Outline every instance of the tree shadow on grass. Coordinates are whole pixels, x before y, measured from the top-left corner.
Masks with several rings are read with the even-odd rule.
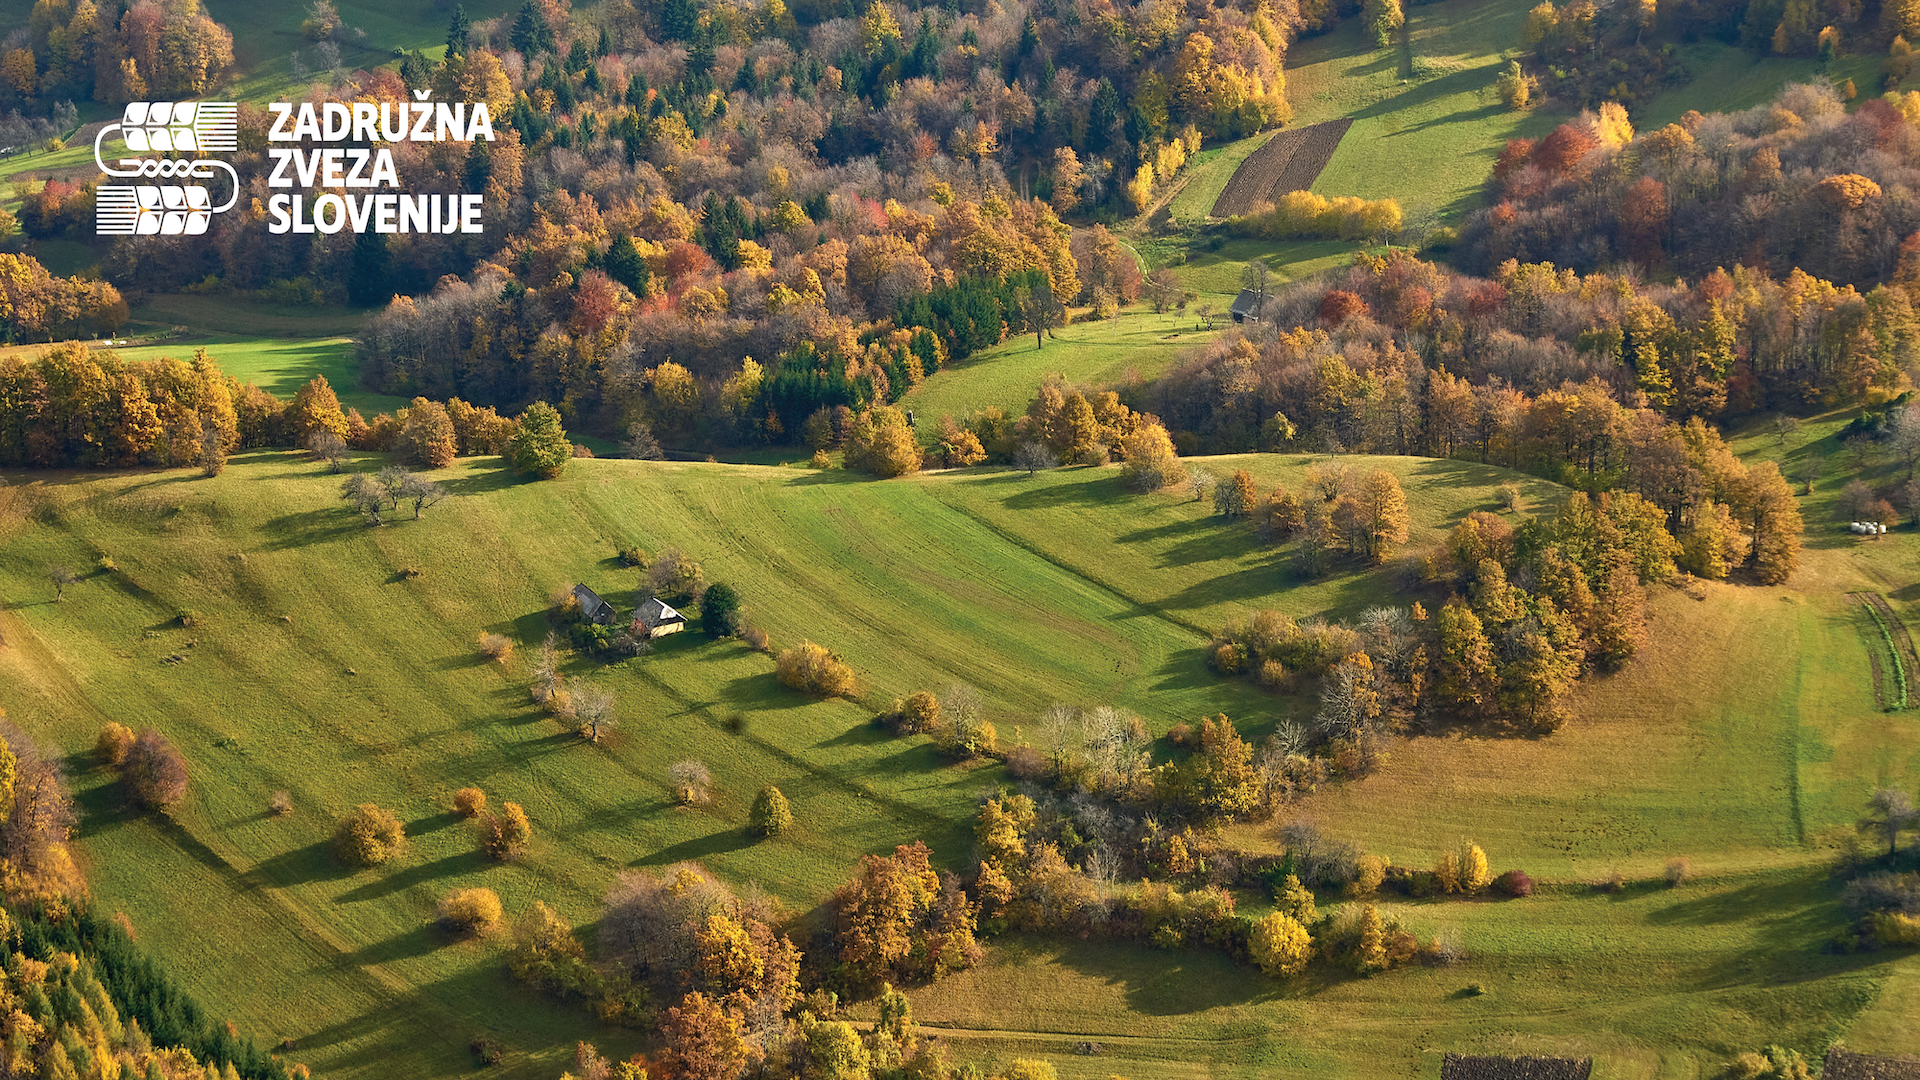
[[[750,713],[787,710],[804,707],[815,702],[811,697],[789,689],[779,682],[775,673],[770,671],[754,675],[736,677],[728,681],[721,690],[721,698],[731,710]]]
[[[853,726],[835,736],[815,743],[814,748],[824,748],[850,746],[870,746],[892,741],[895,737],[883,728],[873,723],[861,723]]]
[[[250,887],[286,887],[315,882],[341,880],[359,873],[360,869],[343,864],[333,854],[330,841],[321,841],[274,856],[259,863],[242,877]]]
[[[109,780],[75,792],[73,802],[80,815],[76,836],[82,840],[106,833],[131,822],[140,816],[139,809],[131,805],[121,784],[116,780]],[[65,759],[69,775],[84,775],[100,765],[90,755],[74,754]]]
[[[464,652],[437,660],[432,663],[433,670],[444,672],[468,670],[486,666],[496,661],[476,651]]]
[[[449,478],[439,482],[453,496],[479,495],[525,484],[538,482],[535,478],[516,473],[509,465],[483,472],[469,472],[457,478]]]
[[[637,867],[669,865],[684,861],[694,861],[751,846],[757,841],[742,828],[732,827],[653,851],[634,860],[630,865]]]
[[[405,828],[408,836],[413,837],[427,835],[458,824],[462,819],[460,815],[451,811],[437,813],[406,824]]]
[[[1113,505],[1127,496],[1118,472],[1081,467],[1086,476],[1074,478],[1078,481],[1050,484],[1043,488],[1019,492],[1004,499],[1002,503],[1006,508],[1019,510],[1054,507]]]
[[[350,963],[362,967],[415,958],[432,952],[454,940],[451,935],[429,923],[376,943],[364,947],[350,955]]]
[[[318,509],[282,515],[266,521],[261,529],[268,539],[266,550],[287,550],[340,540],[350,534],[369,528],[362,519],[337,507]]]
[[[486,865],[486,858],[476,849],[448,856],[427,863],[417,864],[388,874],[359,886],[339,896],[335,903],[352,903],[383,898],[420,884],[447,877],[476,872]]]
[[[1032,960],[1060,966],[1111,984],[1122,984],[1129,1011],[1149,1016],[1179,1016],[1311,992],[1315,973],[1331,984],[1340,978],[1311,968],[1309,975],[1286,985],[1286,991],[1251,968],[1241,967],[1224,955],[1208,949],[1157,950],[1139,944],[1107,942],[1046,940],[1026,942]],[[1023,964],[1024,971],[1037,972],[1044,969]]]

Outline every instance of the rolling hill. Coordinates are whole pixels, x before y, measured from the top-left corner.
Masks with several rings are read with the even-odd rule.
[[[701,464],[581,461],[559,482],[525,483],[489,459],[463,459],[444,478],[458,496],[412,520],[369,529],[334,499],[338,479],[296,454],[244,454],[217,480],[181,472],[12,476],[0,495],[0,675],[11,720],[71,756],[95,890],[213,1011],[330,1077],[461,1073],[471,1036],[489,1032],[514,1049],[505,1076],[553,1076],[576,1037],[631,1049],[630,1039],[508,981],[495,943],[453,944],[431,928],[432,905],[448,888],[485,882],[517,913],[544,898],[590,934],[599,896],[621,869],[695,858],[735,882],[759,882],[804,920],[861,855],[920,837],[955,869],[967,860],[974,798],[1006,781],[998,766],[948,766],[924,740],[893,741],[867,721],[900,693],[964,681],[981,688],[1005,740],[1052,702],[1125,704],[1156,730],[1224,710],[1253,738],[1314,704],[1219,680],[1201,665],[1203,631],[1254,606],[1348,618],[1396,593],[1391,571],[1346,572],[1301,586],[1249,534],[1175,495],[1124,496],[1112,468],[1025,475],[980,469],[874,484],[842,473]],[[1607,996],[1586,1026],[1606,1052],[1706,1061],[1785,1010],[1808,1038],[1844,1031],[1898,964],[1814,952],[1839,919],[1813,846],[1856,808],[1857,769],[1877,760],[1913,772],[1883,749],[1900,728],[1860,693],[1861,646],[1825,598],[1716,586],[1706,601],[1663,595],[1656,608],[1662,643],[1642,665],[1588,690],[1582,721],[1546,742],[1445,738],[1410,742],[1380,777],[1334,789],[1302,806],[1326,828],[1416,866],[1463,834],[1558,886],[1517,904],[1409,905],[1409,925],[1464,932],[1473,963],[1278,995],[1256,973],[1213,956],[1014,940],[978,972],[916,993],[922,1022],[947,1022],[968,1052],[1057,1053],[1067,1075],[1098,1075],[1053,1032],[1115,1038],[1114,1008],[1131,1009],[1137,1073],[1177,1057],[1227,1075],[1359,1075],[1428,1052],[1413,1030],[1439,1023],[1446,1050],[1484,1041],[1493,1018],[1537,1014],[1521,1044],[1568,1046],[1566,966],[1598,963]],[[607,670],[575,657],[569,670],[616,690],[622,724],[608,745],[590,746],[532,709],[525,655],[545,633],[548,595],[577,580],[620,600],[634,578],[612,556],[630,545],[680,548],[745,595],[753,619],[781,643],[815,639],[848,658],[862,678],[857,702],[811,702],[778,686],[766,656],[692,632]],[[163,728],[189,756],[194,790],[172,819],[133,815],[85,751],[104,720]],[[1419,539],[1493,500],[1512,473],[1456,461],[1376,458],[1406,483]],[[525,864],[487,865],[448,808],[453,790],[471,783],[528,806],[538,839]],[[414,838],[411,855],[380,871],[348,873],[325,850],[336,816],[365,800],[396,809]],[[1705,878],[1697,890],[1595,896],[1582,883],[1605,867],[1645,876],[1673,853],[1693,855]],[[1780,671],[1727,686],[1726,700],[1685,705],[1707,666],[1772,641]],[[802,824],[794,836],[755,844],[740,831],[753,790],[780,784]],[[693,756],[720,779],[714,804],[692,811],[671,804],[666,766]],[[1712,977],[1714,1010],[1759,1009],[1739,1024],[1704,1007],[1664,1021],[1655,1004]],[[1206,463],[1295,485],[1306,458],[1263,455]],[[1294,1024],[1309,1013],[1349,1033],[1306,1055]],[[522,651],[504,666],[476,655],[481,631],[508,633]],[[56,605],[44,569],[56,562],[91,572]],[[1006,984],[1068,966],[1045,995],[1008,999]],[[1455,1006],[1452,992],[1472,981],[1498,986],[1489,1000]],[[1554,486],[1522,477],[1530,504],[1551,504]],[[296,813],[271,817],[267,796],[291,791]],[[1681,950],[1686,962],[1648,963],[1658,950]],[[1238,1032],[1202,1053],[1178,1047]],[[1826,976],[1774,985],[1789,970]],[[1726,763],[1704,781],[1697,761]]]

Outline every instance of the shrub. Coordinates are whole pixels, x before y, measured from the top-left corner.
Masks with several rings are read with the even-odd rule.
[[[1440,889],[1447,894],[1454,894],[1463,891],[1463,878],[1458,856],[1454,851],[1446,851],[1441,854],[1434,864],[1433,872]]]
[[[670,767],[669,774],[676,798],[682,805],[690,806],[704,804],[710,801],[710,791],[713,781],[711,772],[703,763],[696,760],[683,760]]]
[[[269,798],[269,812],[276,816],[283,816],[291,814],[294,808],[290,792],[284,789],[275,791]]]
[[[1668,860],[1665,867],[1665,879],[1670,887],[1678,887],[1686,883],[1692,877],[1690,862],[1686,857],[1676,857]]]
[[[1047,759],[1039,750],[1028,744],[1023,744],[1008,751],[1005,761],[1007,771],[1017,780],[1038,780],[1044,778],[1048,770]]]
[[[1480,892],[1491,884],[1494,878],[1483,850],[1476,844],[1469,844],[1463,854],[1461,861],[1461,890],[1471,894]]]
[[[1171,745],[1178,748],[1186,748],[1193,744],[1193,730],[1190,724],[1184,721],[1175,724],[1168,732],[1166,737]]]
[[[474,818],[486,810],[487,798],[484,791],[476,787],[464,787],[456,792],[454,798],[454,810],[461,818]]]
[[[1293,681],[1290,673],[1281,661],[1274,659],[1268,659],[1261,662],[1257,675],[1258,684],[1265,689],[1276,691],[1283,691],[1289,688]]]
[[[1351,898],[1362,898],[1369,897],[1375,894],[1384,880],[1387,865],[1386,860],[1376,855],[1361,855],[1356,861],[1356,874],[1353,880],[1348,883],[1346,891]]]
[[[778,836],[792,826],[793,818],[789,802],[784,795],[776,786],[769,785],[761,788],[751,808],[749,816],[749,831],[755,835],[766,837]]]
[[[1494,882],[1494,888],[1505,895],[1517,898],[1531,896],[1534,890],[1534,883],[1527,873],[1518,869],[1512,869],[1500,875]]]
[[[1594,887],[1599,891],[1608,892],[1616,892],[1624,888],[1626,881],[1624,874],[1617,869],[1609,870],[1607,875],[1597,882]]]
[[[644,568],[649,561],[649,555],[644,549],[636,547],[623,548],[619,553],[619,557],[623,565],[630,568]]]
[[[940,727],[942,719],[940,702],[931,692],[917,691],[897,701],[893,710],[878,717],[880,722],[898,736],[905,736],[933,731]]]
[[[823,449],[815,451],[809,461],[809,467],[816,470],[828,470],[834,467],[831,456]]]
[[[1893,946],[1920,946],[1920,917],[1894,912],[1876,913],[1873,919],[1874,933],[1880,944]]]
[[[853,694],[854,676],[851,668],[823,647],[810,642],[804,642],[799,645],[780,652],[776,659],[778,680],[790,688],[823,697],[844,697]]]
[[[489,660],[503,662],[511,656],[514,646],[512,641],[504,635],[496,633],[482,633],[478,639],[479,652]]]
[[[109,766],[118,767],[124,763],[134,742],[134,734],[131,729],[117,722],[109,722],[101,728],[96,743],[96,753],[103,762]]]
[[[133,801],[143,806],[158,808],[171,806],[179,802],[186,794],[189,778],[186,762],[178,750],[156,729],[149,728],[141,732],[129,749],[121,767],[121,776]]]
[[[490,933],[498,928],[502,920],[502,905],[496,893],[490,888],[476,887],[453,890],[440,900],[438,907],[438,917],[442,925],[455,933],[477,935]]]
[[[768,635],[765,631],[754,625],[749,624],[743,626],[740,632],[741,639],[752,649],[759,652],[767,653],[772,651],[771,643]]]
[[[1249,940],[1251,954],[1266,975],[1273,978],[1291,978],[1305,969],[1312,956],[1312,941],[1306,929],[1290,915],[1275,910],[1256,925]]]
[[[945,754],[963,759],[997,752],[997,730],[982,716],[982,705],[977,691],[961,683],[948,687],[941,701],[943,722],[935,735],[935,741]]]
[[[706,589],[701,598],[700,613],[702,628],[710,638],[718,639],[732,637],[742,628],[742,611],[739,595],[732,587],[723,583],[715,583]]]
[[[1015,1059],[1003,1075],[1004,1080],[1058,1080],[1058,1075],[1054,1066],[1049,1062],[1031,1059]]]
[[[505,1045],[487,1035],[478,1035],[470,1042],[470,1051],[474,1054],[477,1064],[483,1067],[497,1065],[504,1059]]]
[[[334,849],[337,857],[351,865],[370,867],[380,865],[403,853],[407,845],[403,824],[391,813],[373,804],[362,804],[339,823],[334,839]]]
[[[1225,642],[1216,646],[1209,655],[1209,662],[1215,671],[1224,675],[1237,675],[1246,669],[1247,653],[1245,647],[1235,642]]]
[[[1518,512],[1522,505],[1522,491],[1519,485],[1513,482],[1505,482],[1496,489],[1499,503],[1503,509],[1509,512]]]
[[[502,862],[518,860],[525,855],[532,837],[530,821],[520,805],[513,802],[504,802],[499,814],[486,814],[480,818],[480,848],[490,858]]]

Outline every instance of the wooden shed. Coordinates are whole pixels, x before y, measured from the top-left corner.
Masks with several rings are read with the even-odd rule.
[[[687,620],[683,615],[660,599],[654,598],[643,603],[635,614],[631,630],[637,634],[643,633],[649,638],[657,638],[680,632],[686,628]]]
[[[576,584],[573,589],[573,594],[579,605],[583,617],[596,624],[607,625],[613,621],[615,614],[613,607],[585,584]]]

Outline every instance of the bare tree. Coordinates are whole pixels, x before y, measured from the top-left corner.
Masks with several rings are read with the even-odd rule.
[[[605,733],[616,725],[615,698],[612,692],[602,687],[576,681],[571,692],[575,714],[580,723],[580,734],[592,742],[599,742]]]
[[[1204,502],[1211,494],[1218,482],[1217,478],[1211,473],[1200,467],[1194,466],[1189,468],[1187,475],[1188,485],[1193,494],[1195,502]]]
[[[1014,454],[1013,461],[1016,468],[1027,470],[1030,476],[1038,470],[1048,470],[1058,467],[1059,461],[1049,446],[1037,441],[1029,441],[1021,445]]]
[[[373,478],[382,490],[393,511],[397,511],[413,475],[406,467],[396,464],[389,464],[381,469]]]
[[[1045,710],[1040,719],[1038,736],[1050,759],[1055,776],[1066,776],[1072,759],[1085,741],[1078,710],[1070,706],[1056,703]]]
[[[1824,461],[1816,454],[1809,453],[1795,462],[1792,468],[1792,478],[1803,485],[1803,494],[1811,494],[1815,483],[1820,477]]]
[[[1146,280],[1146,286],[1149,298],[1156,313],[1164,313],[1178,304],[1183,296],[1183,287],[1177,275],[1168,267],[1162,267],[1149,274]]]
[[[1906,467],[1908,480],[1914,479],[1916,467],[1920,462],[1920,408],[1908,404],[1892,417],[1890,443],[1893,453]]]
[[[339,473],[348,454],[348,447],[345,441],[336,433],[325,428],[318,428],[308,436],[306,448],[313,456],[315,460],[327,462],[330,472]]]
[[[1878,832],[1887,840],[1889,856],[1896,853],[1900,833],[1920,823],[1920,815],[1916,813],[1910,797],[1906,792],[1895,788],[1880,788],[1870,797],[1868,805],[1871,815],[1862,822],[1862,828]]]
[[[48,576],[50,580],[56,587],[56,602],[64,601],[64,588],[76,584],[80,579],[71,569],[63,565],[55,565],[48,568]]]
[[[677,799],[684,805],[703,804],[710,800],[710,791],[713,781],[712,774],[703,763],[690,759],[678,762],[670,767],[669,774]]]
[[[386,489],[373,478],[363,473],[355,473],[348,476],[341,486],[341,498],[349,502],[355,511],[366,514],[371,525],[378,526],[382,524],[382,514],[386,504]]]
[[[1785,413],[1775,415],[1773,425],[1776,441],[1783,446],[1796,439],[1799,429],[1799,423],[1797,419]]]
[[[221,474],[225,469],[228,459],[225,434],[220,428],[209,422],[204,424],[199,443],[200,449],[200,459],[203,475],[210,478]]]
[[[623,452],[630,458],[648,460],[662,459],[664,455],[663,449],[647,423],[643,421],[637,421],[628,427],[627,437],[621,443]]]
[[[424,508],[429,507],[448,497],[449,491],[438,483],[417,474],[407,473],[401,483],[401,497],[412,502],[415,520],[419,519]]]

